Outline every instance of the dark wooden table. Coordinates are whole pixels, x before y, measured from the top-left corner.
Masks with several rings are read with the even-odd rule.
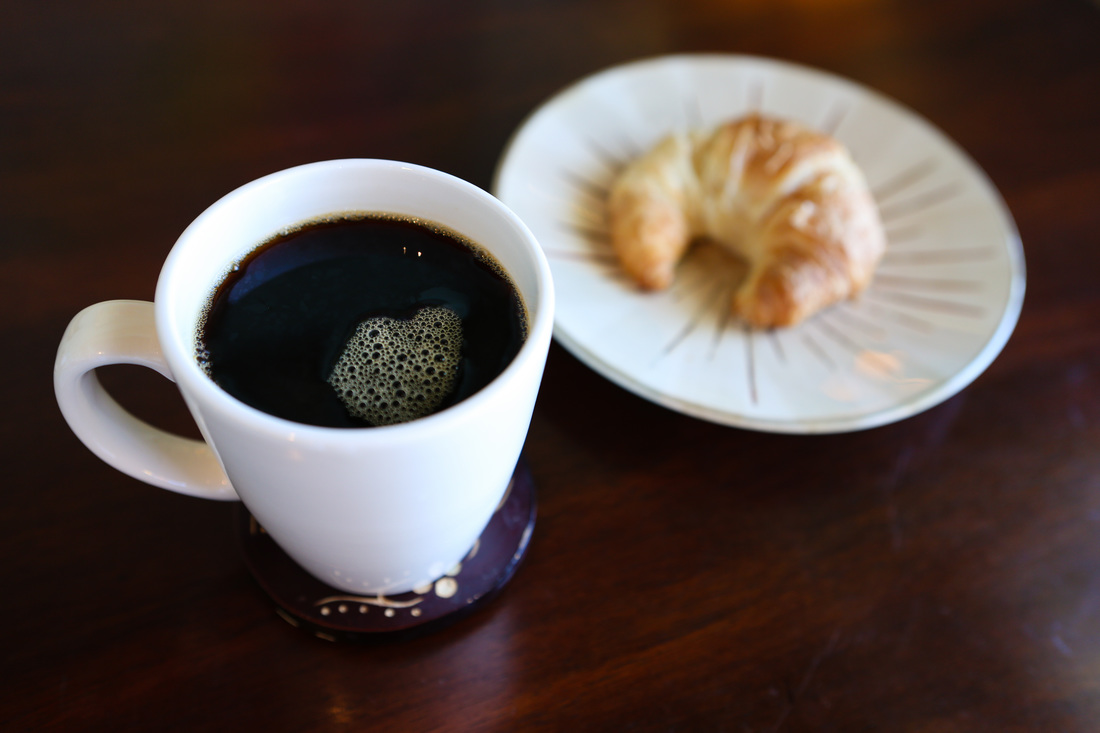
[[[1097,731],[1100,716],[1100,7],[1084,0],[911,0],[396,2],[118,0],[114,2],[6,2],[0,24],[0,253],[4,484],[0,513],[0,726],[6,730],[358,730]],[[967,390],[922,414],[881,428],[827,437],[764,434],[710,424],[655,406],[601,378],[554,345],[525,451],[540,494],[540,516],[526,564],[492,605],[438,633],[397,643],[334,645],[301,632],[279,618],[242,563],[231,507],[150,488],[103,465],[70,434],[52,399],[51,362],[65,324],[82,306],[110,298],[151,299],[160,264],[180,231],[208,204],[247,180],[294,164],[339,157],[385,157],[436,167],[487,188],[507,138],[539,103],[581,76],[636,58],[686,51],[731,52],[786,59],[851,78],[919,112],[968,151],[1001,191],[1019,228],[1027,259],[1028,291],[1019,325],[1001,356]],[[159,425],[194,432],[170,383],[140,369],[118,367],[103,376],[120,400]]]

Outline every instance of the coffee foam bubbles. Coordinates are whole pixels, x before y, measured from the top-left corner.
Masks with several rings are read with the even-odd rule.
[[[375,426],[389,425],[413,420],[434,412],[456,386],[462,340],[462,321],[460,315],[445,307],[423,307],[412,319],[402,320],[389,317],[374,317],[361,322],[350,339],[327,380],[351,414]]]

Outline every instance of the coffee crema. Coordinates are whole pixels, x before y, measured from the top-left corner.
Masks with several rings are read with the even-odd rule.
[[[222,389],[243,402],[272,415],[302,423],[332,427],[372,427],[410,421],[444,409],[484,388],[510,364],[526,338],[528,313],[506,270],[482,247],[443,226],[408,217],[374,213],[346,213],[305,222],[260,244],[229,272],[210,297],[199,330],[197,357],[201,366]]]

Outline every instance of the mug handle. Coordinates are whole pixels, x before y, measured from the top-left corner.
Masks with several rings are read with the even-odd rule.
[[[60,343],[54,369],[55,394],[63,416],[77,437],[102,460],[124,473],[155,486],[198,497],[222,500],[239,500],[215,454],[207,443],[175,435],[150,425],[125,410],[103,388],[95,372],[97,367],[115,364],[132,364],[147,367],[174,381],[173,375],[163,355],[156,335],[153,302],[118,300],[103,302],[87,307],[72,319]]]

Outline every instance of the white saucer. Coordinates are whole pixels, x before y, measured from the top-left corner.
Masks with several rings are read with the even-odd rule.
[[[1016,228],[998,192],[965,153],[925,120],[877,93],[836,76],[783,62],[743,56],[687,55],[644,60],[607,70],[578,82],[546,102],[520,128],[504,152],[492,191],[525,221],[542,244],[552,267],[558,297],[554,336],[580,360],[615,383],[661,405],[708,421],[782,434],[840,432],[874,427],[912,416],[954,395],[983,372],[1002,349],[1017,322],[1025,289],[1025,264]],[[863,169],[880,207],[890,244],[872,285],[860,299],[832,307],[793,329],[752,332],[728,316],[728,263],[703,247],[693,252],[680,268],[674,287],[663,293],[641,293],[620,274],[609,247],[604,212],[605,193],[618,168],[672,130],[712,126],[752,110],[800,121],[841,139]]]

